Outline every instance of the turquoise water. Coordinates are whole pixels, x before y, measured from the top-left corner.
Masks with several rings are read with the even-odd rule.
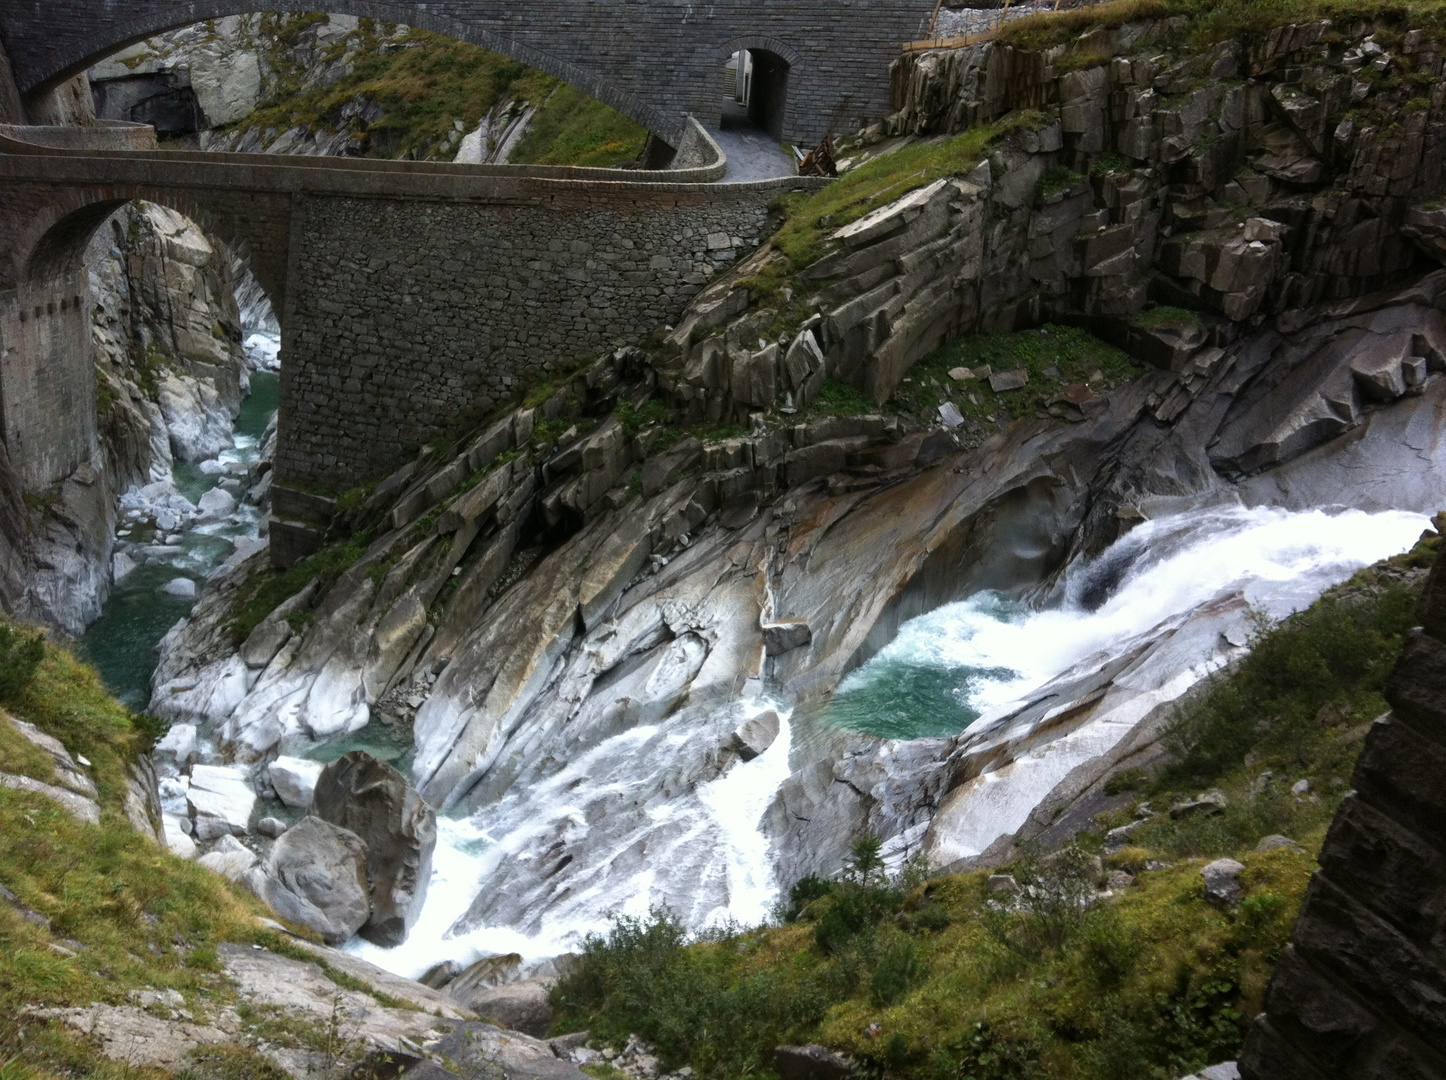
[[[956,736],[981,715],[979,692],[989,684],[1007,683],[1019,677],[1012,667],[979,662],[988,649],[957,649],[959,643],[987,639],[993,627],[1004,627],[1020,617],[1020,607],[1002,594],[986,593],[904,624],[894,642],[843,681],[822,714],[826,724],[884,738],[903,739]]]
[[[204,524],[185,533],[180,543],[185,551],[165,563],[141,565],[115,587],[100,616],[84,633],[79,644],[80,654],[97,668],[110,692],[130,707],[143,710],[150,699],[150,682],[155,666],[155,647],[171,626],[189,613],[195,601],[166,595],[160,589],[175,577],[189,577],[199,583],[235,550],[229,537],[254,533],[259,516],[255,509],[244,505],[231,520]],[[236,449],[222,453],[223,460],[250,462],[258,457],[258,443],[278,405],[279,376],[265,372],[251,374],[251,390],[235,423]],[[177,490],[194,503],[222,478],[203,474],[194,464],[177,462],[172,470]],[[151,537],[150,527],[121,525],[131,530],[130,540],[144,542]]]

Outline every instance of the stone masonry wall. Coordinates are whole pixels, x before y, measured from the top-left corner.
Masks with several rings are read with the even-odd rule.
[[[1373,724],[1356,768],[1353,791],[1341,804],[1320,854],[1321,869],[1311,882],[1289,945],[1273,976],[1264,1014],[1257,1019],[1239,1064],[1243,1080],[1357,1080],[1446,1077],[1446,558],[1438,557],[1429,578],[1421,614],[1425,624],[1407,644],[1385,691],[1393,710]]]
[[[278,482],[340,491],[396,466],[417,445],[451,434],[484,416],[522,384],[672,320],[717,270],[760,241],[776,186],[750,185],[675,194],[669,207],[600,185],[563,192],[542,205],[454,204],[325,197],[303,198],[298,204],[291,279],[301,283],[282,316],[284,356]]]
[[[901,43],[924,36],[934,5],[927,0],[842,0],[825,6],[816,0],[730,0],[704,5],[671,0],[600,4],[587,0],[547,0],[520,6],[503,0],[330,0],[327,12],[402,22],[489,47],[563,79],[630,116],[676,146],[687,112],[716,123],[722,110],[722,64],[739,48],[760,48],[779,54],[789,65],[783,137],[811,145],[827,131],[847,132],[884,115],[890,102],[887,69]],[[19,87],[27,93],[79,71],[123,45],[167,29],[212,18],[263,11],[305,11],[317,7],[313,0],[150,0],[67,0],[66,4],[14,3],[0,10],[0,34],[8,41]]]
[[[89,318],[81,299],[87,294],[83,270],[41,286],[24,286],[0,293],[0,411],[8,454],[26,491],[41,491],[65,479],[91,457],[96,431],[95,389]]]

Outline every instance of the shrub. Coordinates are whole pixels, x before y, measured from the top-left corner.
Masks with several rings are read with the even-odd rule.
[[[904,999],[922,973],[922,966],[916,954],[914,942],[905,937],[900,937],[889,943],[883,950],[872,973],[870,985],[872,1003],[878,1007],[893,1006]]]
[[[808,875],[796,882],[789,890],[787,903],[783,908],[780,919],[784,922],[795,922],[802,915],[805,908],[814,901],[829,895],[835,890],[835,883],[827,879],[814,875]]]

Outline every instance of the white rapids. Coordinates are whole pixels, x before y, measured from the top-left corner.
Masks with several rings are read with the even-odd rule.
[[[652,808],[647,836],[649,862],[657,866],[688,864],[697,878],[721,879],[728,902],[705,911],[687,910],[653,870],[645,867],[618,882],[612,878],[552,905],[531,934],[505,926],[484,926],[453,935],[454,924],[465,915],[494,870],[506,859],[527,859],[536,842],[564,824],[582,824],[578,785],[627,787],[631,780],[619,768],[624,761],[646,770],[647,759],[631,752],[659,734],[653,725],[630,729],[597,745],[517,803],[505,800],[470,817],[439,817],[433,875],[423,910],[405,944],[388,950],[355,938],[346,949],[397,974],[415,978],[445,959],[467,964],[485,956],[515,952],[532,962],[576,950],[586,934],[606,931],[611,913],[644,917],[653,906],[669,906],[691,926],[756,925],[768,919],[778,893],[767,840],[758,827],[766,808],[789,773],[790,728],[787,711],[769,700],[748,706],[745,716],[773,707],[780,715],[780,731],[770,748],[752,761],[736,763],[720,776]],[[634,832],[618,838],[616,856],[623,857],[640,839]],[[539,804],[549,812],[536,814]]]
[[[1139,704],[1054,743],[1049,754],[1023,755],[999,775],[990,774],[973,811],[958,805],[941,807],[934,827],[955,829],[951,858],[983,850],[989,838],[1017,829],[1032,808],[1073,766],[1110,748],[1149,705],[1174,699],[1245,644],[1252,610],[1275,620],[1304,607],[1363,566],[1410,548],[1429,522],[1418,513],[1253,509],[1231,505],[1144,522],[1095,560],[1070,568],[1060,604],[1041,610],[1023,610],[988,592],[907,622],[891,644],[846,680],[840,691],[867,689],[903,666],[977,669],[960,691],[974,720],[961,739],[987,738],[1031,693],[1066,674],[1093,669],[1163,633],[1174,634],[1173,644],[1158,651]],[[647,850],[635,873],[601,875],[595,884],[548,902],[545,911],[530,916],[527,934],[508,926],[484,926],[452,934],[455,925],[508,861],[531,858],[540,840],[581,819],[581,810],[599,791],[648,783],[659,766],[652,752],[634,752],[687,734],[646,726],[617,733],[521,796],[505,798],[470,818],[440,819],[433,877],[424,909],[406,944],[387,951],[356,939],[348,949],[389,970],[414,977],[445,958],[467,963],[486,955],[516,951],[532,962],[577,949],[583,935],[605,929],[610,913],[638,915],[666,903],[692,928],[728,923],[756,924],[767,918],[780,890],[760,819],[790,772],[788,712],[772,702],[753,702],[749,712],[773,706],[783,718],[779,737],[764,754],[688,791],[654,804],[647,824],[617,839],[616,860]],[[727,902],[705,910],[678,904],[680,875],[702,882],[726,879]],[[1213,611],[1223,597],[1235,597],[1228,631]]]

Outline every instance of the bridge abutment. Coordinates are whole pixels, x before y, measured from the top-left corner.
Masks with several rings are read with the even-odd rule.
[[[715,272],[758,243],[765,230],[772,188],[744,186],[727,194],[698,188],[642,199],[622,185],[599,184],[564,190],[532,204],[436,203],[307,197],[297,202],[290,292],[282,318],[284,367],[276,482],[300,489],[340,492],[390,471],[423,445],[477,423],[521,389],[673,319]]]
[[[46,281],[0,292],[0,418],[9,458],[26,492],[41,493],[64,480],[91,457],[96,437],[96,395],[91,324],[84,300],[87,292],[85,273],[81,268]]]

